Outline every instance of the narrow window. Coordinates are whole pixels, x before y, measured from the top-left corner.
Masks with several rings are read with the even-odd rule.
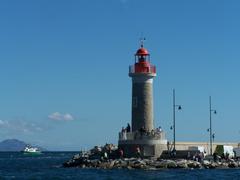
[[[137,102],[138,104],[137,99],[137,97],[133,97],[132,102],[132,106],[135,108],[137,108]]]

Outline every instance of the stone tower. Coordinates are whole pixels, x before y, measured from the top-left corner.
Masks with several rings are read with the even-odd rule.
[[[130,67],[129,71],[129,75],[132,79],[132,131],[137,131],[141,129],[142,128],[147,129],[145,130],[150,131],[155,128],[154,127],[153,122],[153,92],[152,87],[153,83],[153,79],[156,75],[156,67],[150,64],[150,55],[147,50],[143,47],[143,43],[140,49],[138,49],[135,55],[135,64],[131,66]]]

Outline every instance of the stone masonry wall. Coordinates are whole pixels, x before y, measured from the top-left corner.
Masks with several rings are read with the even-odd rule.
[[[143,82],[141,83],[133,83],[132,88],[132,131],[136,131],[140,129],[142,127],[146,127],[144,128],[151,131],[153,128],[153,98],[152,87],[152,83]]]

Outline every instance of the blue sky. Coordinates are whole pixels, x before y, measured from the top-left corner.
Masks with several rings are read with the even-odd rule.
[[[208,98],[211,94],[213,108],[217,110],[218,114],[213,116],[213,130],[216,135],[215,141],[228,141],[239,142],[240,133],[239,120],[239,110],[240,88],[239,81],[240,73],[239,69],[240,45],[240,3],[236,0],[213,0],[209,1],[177,0],[83,0],[79,1],[75,0],[68,1],[58,0],[46,1],[17,0],[9,1],[0,1],[0,81],[1,85],[0,102],[0,141],[9,138],[17,138],[32,143],[41,145],[51,150],[77,150],[108,142],[117,143],[118,131],[131,120],[131,80],[128,76],[128,66],[134,62],[134,54],[139,46],[139,39],[142,35],[147,39],[145,46],[151,54],[152,61],[157,67],[158,74],[154,82],[154,94],[155,126],[161,126],[166,131],[168,139],[172,140],[172,133],[169,127],[172,125],[172,89],[176,88],[176,101],[183,106],[183,110],[176,114],[176,141],[208,141],[209,116]]]

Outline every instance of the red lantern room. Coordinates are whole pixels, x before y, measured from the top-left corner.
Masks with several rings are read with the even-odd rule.
[[[135,64],[132,66],[130,66],[130,72],[128,73],[137,73],[156,74],[156,67],[152,65],[151,66],[150,59],[150,55],[148,51],[143,47],[143,43],[142,43],[140,48],[137,51],[135,55]]]

